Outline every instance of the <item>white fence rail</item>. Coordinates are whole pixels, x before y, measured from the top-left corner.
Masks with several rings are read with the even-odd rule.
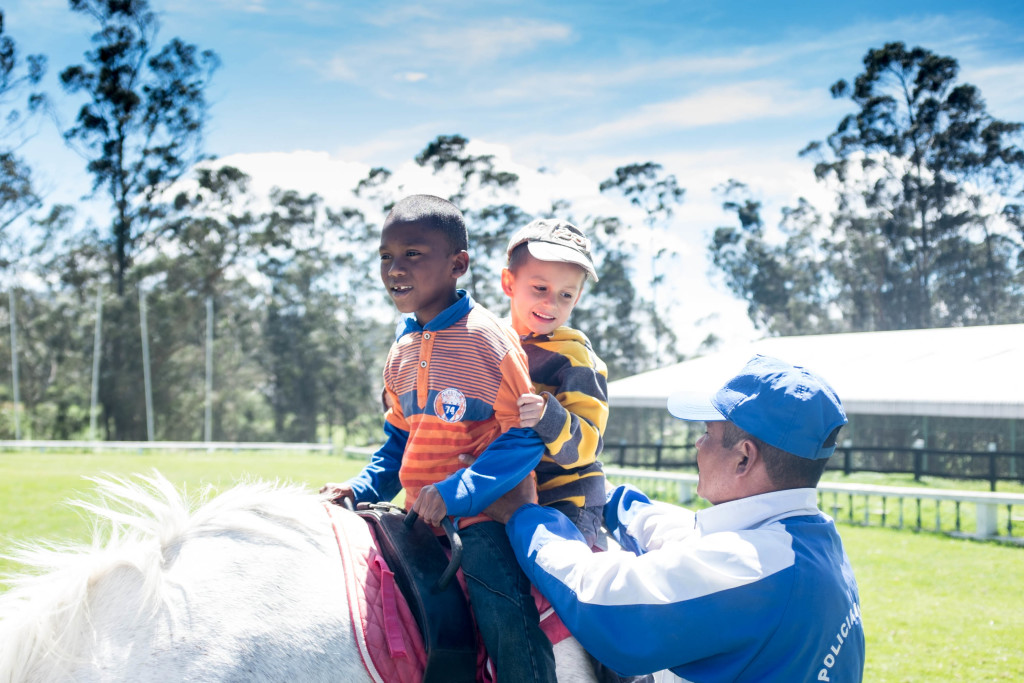
[[[50,450],[67,449],[120,450],[173,450],[236,451],[272,450],[277,451],[317,451],[334,452],[333,444],[274,442],[190,442],[168,441],[78,441],[48,440],[0,440],[0,450]]]
[[[933,501],[935,524],[930,530],[979,539],[1008,541],[1024,545],[1024,535],[1014,535],[1014,523],[1024,529],[1024,517],[1014,512],[1024,509],[1024,494],[892,486],[831,482],[821,482],[818,486],[819,506],[840,521],[872,525],[877,519],[881,526],[906,527],[905,501],[914,501],[912,528],[925,529],[922,520],[922,501]],[[140,452],[148,450],[256,451],[336,452],[333,444],[270,442],[79,441],[0,440],[0,450],[135,450]],[[697,474],[690,473],[605,466],[606,474],[618,481],[629,481],[641,488],[674,498],[680,504],[690,503],[696,496]],[[963,504],[973,506],[974,532],[961,530]],[[346,447],[342,451],[350,457],[366,457],[375,451],[376,447]],[[950,513],[943,508],[942,502],[952,503],[956,524],[948,530],[941,517]],[[1004,527],[1000,528],[1001,510],[1005,507]],[[889,501],[894,501],[894,511],[890,512]]]
[[[906,527],[904,501],[915,501],[912,511],[916,511],[912,527],[919,530],[925,528],[922,522],[922,501],[934,501],[935,521],[934,531],[944,532],[942,502],[952,502],[954,510],[955,526],[947,532],[953,535],[989,540],[998,540],[1024,544],[1024,537],[1013,535],[1014,521],[1024,528],[1024,517],[1015,516],[1014,508],[1024,510],[1024,494],[1002,493],[945,489],[932,489],[831,482],[820,482],[818,488],[820,506],[838,520],[871,525],[875,519],[883,526]],[[645,470],[615,467],[605,467],[605,473],[619,481],[629,481],[643,488],[639,482],[674,487],[678,504],[684,504],[694,500],[698,475],[691,473]],[[961,508],[963,504],[974,505],[974,533],[961,530]],[[1006,510],[1004,534],[999,527],[1000,511],[1004,506]],[[894,501],[894,511],[889,512],[888,501]]]

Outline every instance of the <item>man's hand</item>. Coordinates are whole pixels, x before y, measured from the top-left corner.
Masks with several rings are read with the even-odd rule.
[[[421,489],[420,493],[412,508],[419,516],[424,521],[433,526],[439,526],[442,520],[447,514],[446,504],[434,485],[427,485]]]
[[[518,509],[524,505],[538,502],[535,473],[530,472],[522,481],[483,511],[488,516],[494,520],[504,524]],[[461,454],[458,459],[467,466],[472,465],[475,459],[472,455]]]
[[[319,493],[324,495],[325,499],[335,504],[344,506],[344,501],[346,498],[355,503],[354,491],[351,487],[343,484],[335,483],[328,483],[321,487]]]
[[[532,428],[538,423],[543,414],[546,403],[546,399],[544,396],[530,393],[525,393],[518,398],[517,403],[520,413],[520,428]]]

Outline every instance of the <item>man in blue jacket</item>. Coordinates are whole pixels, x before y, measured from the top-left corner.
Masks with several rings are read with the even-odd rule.
[[[865,646],[857,584],[833,521],[817,508],[815,488],[847,417],[837,396],[825,381],[802,367],[757,355],[715,395],[674,394],[667,403],[670,414],[685,420],[706,422],[706,431],[697,442],[698,493],[714,506],[695,512],[650,501],[636,489],[625,485],[610,492],[604,511],[606,525],[626,551],[592,553],[575,526],[557,511],[531,504],[530,479],[488,509],[493,518],[504,522],[518,560],[529,577],[549,600],[573,635],[595,656],[624,675],[666,670],[692,683],[725,681],[794,682],[798,681],[855,682],[863,680]]]

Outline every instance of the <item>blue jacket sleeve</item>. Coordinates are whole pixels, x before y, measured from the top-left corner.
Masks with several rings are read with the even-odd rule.
[[[493,502],[514,487],[538,465],[546,447],[534,430],[515,427],[510,429],[498,437],[481,453],[472,466],[459,470],[435,485],[446,504],[448,516],[462,517],[479,514]]]
[[[357,476],[346,482],[353,490],[356,502],[366,502],[373,503],[392,500],[402,488],[399,478],[399,472],[405,447],[408,440],[408,432],[385,421],[384,430],[387,438],[382,447],[372,456],[370,461]]]
[[[572,522],[557,510],[529,504],[516,511],[505,527],[518,561],[529,579],[547,598],[567,628],[586,649],[618,673],[630,675],[644,674],[737,649],[737,643],[757,641],[757,633],[770,633],[771,625],[753,619],[741,629],[734,622],[746,603],[757,604],[756,598],[742,588],[697,597],[689,584],[702,585],[700,573],[708,574],[710,583],[722,587],[736,582],[729,578],[736,568],[722,562],[720,548],[689,555],[683,551],[650,552],[639,555],[621,551],[592,552]],[[765,611],[782,613],[786,591],[780,587],[778,608],[771,606]],[[716,638],[705,638],[707,629],[716,634]],[[771,587],[760,589],[773,596]]]
[[[608,499],[604,507],[605,526],[622,548],[638,555],[643,554],[646,550],[641,541],[628,533],[629,523],[635,518],[638,511],[650,505],[650,501],[647,496],[633,486],[627,484],[616,488],[608,495]]]

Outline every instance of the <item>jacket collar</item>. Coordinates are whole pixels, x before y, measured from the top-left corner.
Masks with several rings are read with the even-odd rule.
[[[475,302],[466,290],[457,289],[458,300],[432,319],[424,327],[419,324],[414,313],[406,315],[398,324],[396,331],[396,341],[406,334],[418,332],[442,330],[449,327],[462,318],[475,306]]]
[[[753,496],[715,505],[696,512],[696,527],[703,535],[723,531],[735,531],[760,527],[787,517],[819,514],[815,488],[805,488],[777,491]]]

